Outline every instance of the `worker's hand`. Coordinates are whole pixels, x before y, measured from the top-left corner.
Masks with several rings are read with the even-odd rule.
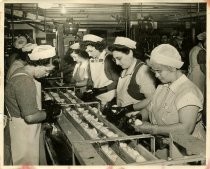
[[[46,122],[50,122],[51,123],[55,122],[55,121],[57,118],[61,113],[61,111],[62,107],[58,104],[55,103],[51,108],[45,109],[46,115],[47,115],[46,118]]]
[[[91,102],[96,100],[95,96],[92,91],[93,90],[89,90],[85,92],[84,92],[82,96],[81,95],[81,100],[83,100],[85,102]]]
[[[131,115],[129,118],[128,122],[130,125],[134,125],[136,120],[137,120],[137,119],[141,121],[142,119],[142,115],[139,113],[135,115]]]
[[[124,107],[116,107],[112,106],[112,108],[111,108],[114,113],[120,118],[124,116],[125,114],[129,112],[134,111],[133,105],[132,104]]]
[[[107,92],[108,91],[106,85],[105,87],[99,88],[93,88],[92,91],[94,96],[98,96],[99,95]]]
[[[116,116],[114,112],[112,110],[112,106],[115,105],[116,105],[116,98],[114,98],[109,102],[108,102],[103,106],[102,110],[102,114],[106,116],[106,119],[110,121],[110,122],[114,122],[116,120]]]
[[[53,100],[46,100],[42,102],[42,109],[46,110],[47,109],[51,109],[54,104],[55,104],[57,103]]]
[[[144,122],[140,125],[132,125],[134,128],[136,132],[146,133],[145,134],[147,133],[148,134],[155,134],[154,131],[154,127],[156,126],[148,122]]]

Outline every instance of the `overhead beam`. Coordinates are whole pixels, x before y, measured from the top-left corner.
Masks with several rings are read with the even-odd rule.
[[[173,15],[170,19],[172,20],[181,19],[191,18],[205,16],[208,14],[205,12],[200,12],[198,13],[184,15],[180,15],[176,16],[173,17]]]

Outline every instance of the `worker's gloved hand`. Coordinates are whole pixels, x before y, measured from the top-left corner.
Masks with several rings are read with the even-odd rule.
[[[113,98],[112,100],[106,103],[103,107],[101,111],[103,115],[105,115],[108,121],[109,120],[111,122],[115,120],[116,116],[114,112],[112,112],[112,106],[115,105],[116,105],[116,98]]]
[[[131,115],[129,118],[128,123],[133,125],[137,119],[142,121],[142,115],[139,113],[135,115]]]
[[[94,96],[98,96],[99,95],[107,92],[108,90],[106,85],[105,87],[97,88],[93,88],[92,91]]]
[[[112,108],[112,110],[116,115],[117,116],[120,118],[124,116],[125,116],[125,114],[129,112],[134,111],[133,105],[132,104],[124,107],[116,107],[112,106],[111,110]]]
[[[53,123],[51,122],[56,122],[54,121],[58,118],[56,117],[61,114],[61,111],[62,107],[58,104],[54,102],[54,104],[49,107],[45,108],[45,111],[47,116],[45,121],[48,122]]]
[[[55,104],[57,103],[53,100],[46,100],[42,102],[42,109],[46,110],[47,109],[51,109],[54,104]]]
[[[85,92],[84,92],[82,96],[81,95],[81,100],[83,100],[85,102],[91,102],[96,100],[95,96],[92,91],[93,90],[89,90]]]
[[[105,111],[106,109],[111,110],[112,106],[117,104],[116,101],[117,103],[116,98],[115,96],[111,101],[107,102],[104,106]]]

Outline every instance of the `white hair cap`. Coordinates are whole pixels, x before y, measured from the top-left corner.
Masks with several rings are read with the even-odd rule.
[[[116,37],[115,42],[114,40],[114,44],[118,45],[122,45],[132,49],[136,49],[136,42],[128,38],[124,37]]]
[[[28,55],[31,61],[32,60],[40,60],[50,58],[56,55],[55,48],[55,47],[50,46],[52,45],[39,45],[41,46],[36,46],[33,50],[31,54],[28,54]]]
[[[184,63],[183,61],[182,63],[181,57],[179,53],[176,48],[171,45],[167,44],[161,44],[153,49],[151,53],[149,62],[153,62],[164,65],[174,67],[178,69],[180,69]]]
[[[28,52],[32,51],[36,46],[37,48],[37,44],[28,43],[28,45],[27,43],[24,47],[23,45],[22,51],[24,52]]]
[[[100,37],[92,34],[88,34],[83,36],[83,41],[89,41],[96,42],[100,42],[104,39]]]
[[[80,44],[79,43],[75,43],[71,45],[70,48],[74,50],[77,49],[81,48],[80,47]]]
[[[27,43],[27,39],[23,36],[21,36],[17,38],[14,42],[14,47],[18,49],[24,48],[22,47],[25,46]]]
[[[202,40],[201,41],[206,39],[206,32],[203,32],[199,34],[198,33],[197,38],[198,40]]]

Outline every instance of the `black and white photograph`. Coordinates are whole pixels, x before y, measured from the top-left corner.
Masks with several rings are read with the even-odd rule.
[[[208,17],[208,1],[143,1],[139,0],[129,1],[77,1],[5,1],[1,2],[2,9],[0,18],[1,22],[2,36],[1,44],[2,49],[1,80],[0,85],[2,89],[2,145],[1,166],[5,167],[20,166],[99,166],[111,168],[115,166],[176,166],[209,166],[208,162],[207,115],[207,77],[205,73],[209,72],[206,65],[207,53]]]

